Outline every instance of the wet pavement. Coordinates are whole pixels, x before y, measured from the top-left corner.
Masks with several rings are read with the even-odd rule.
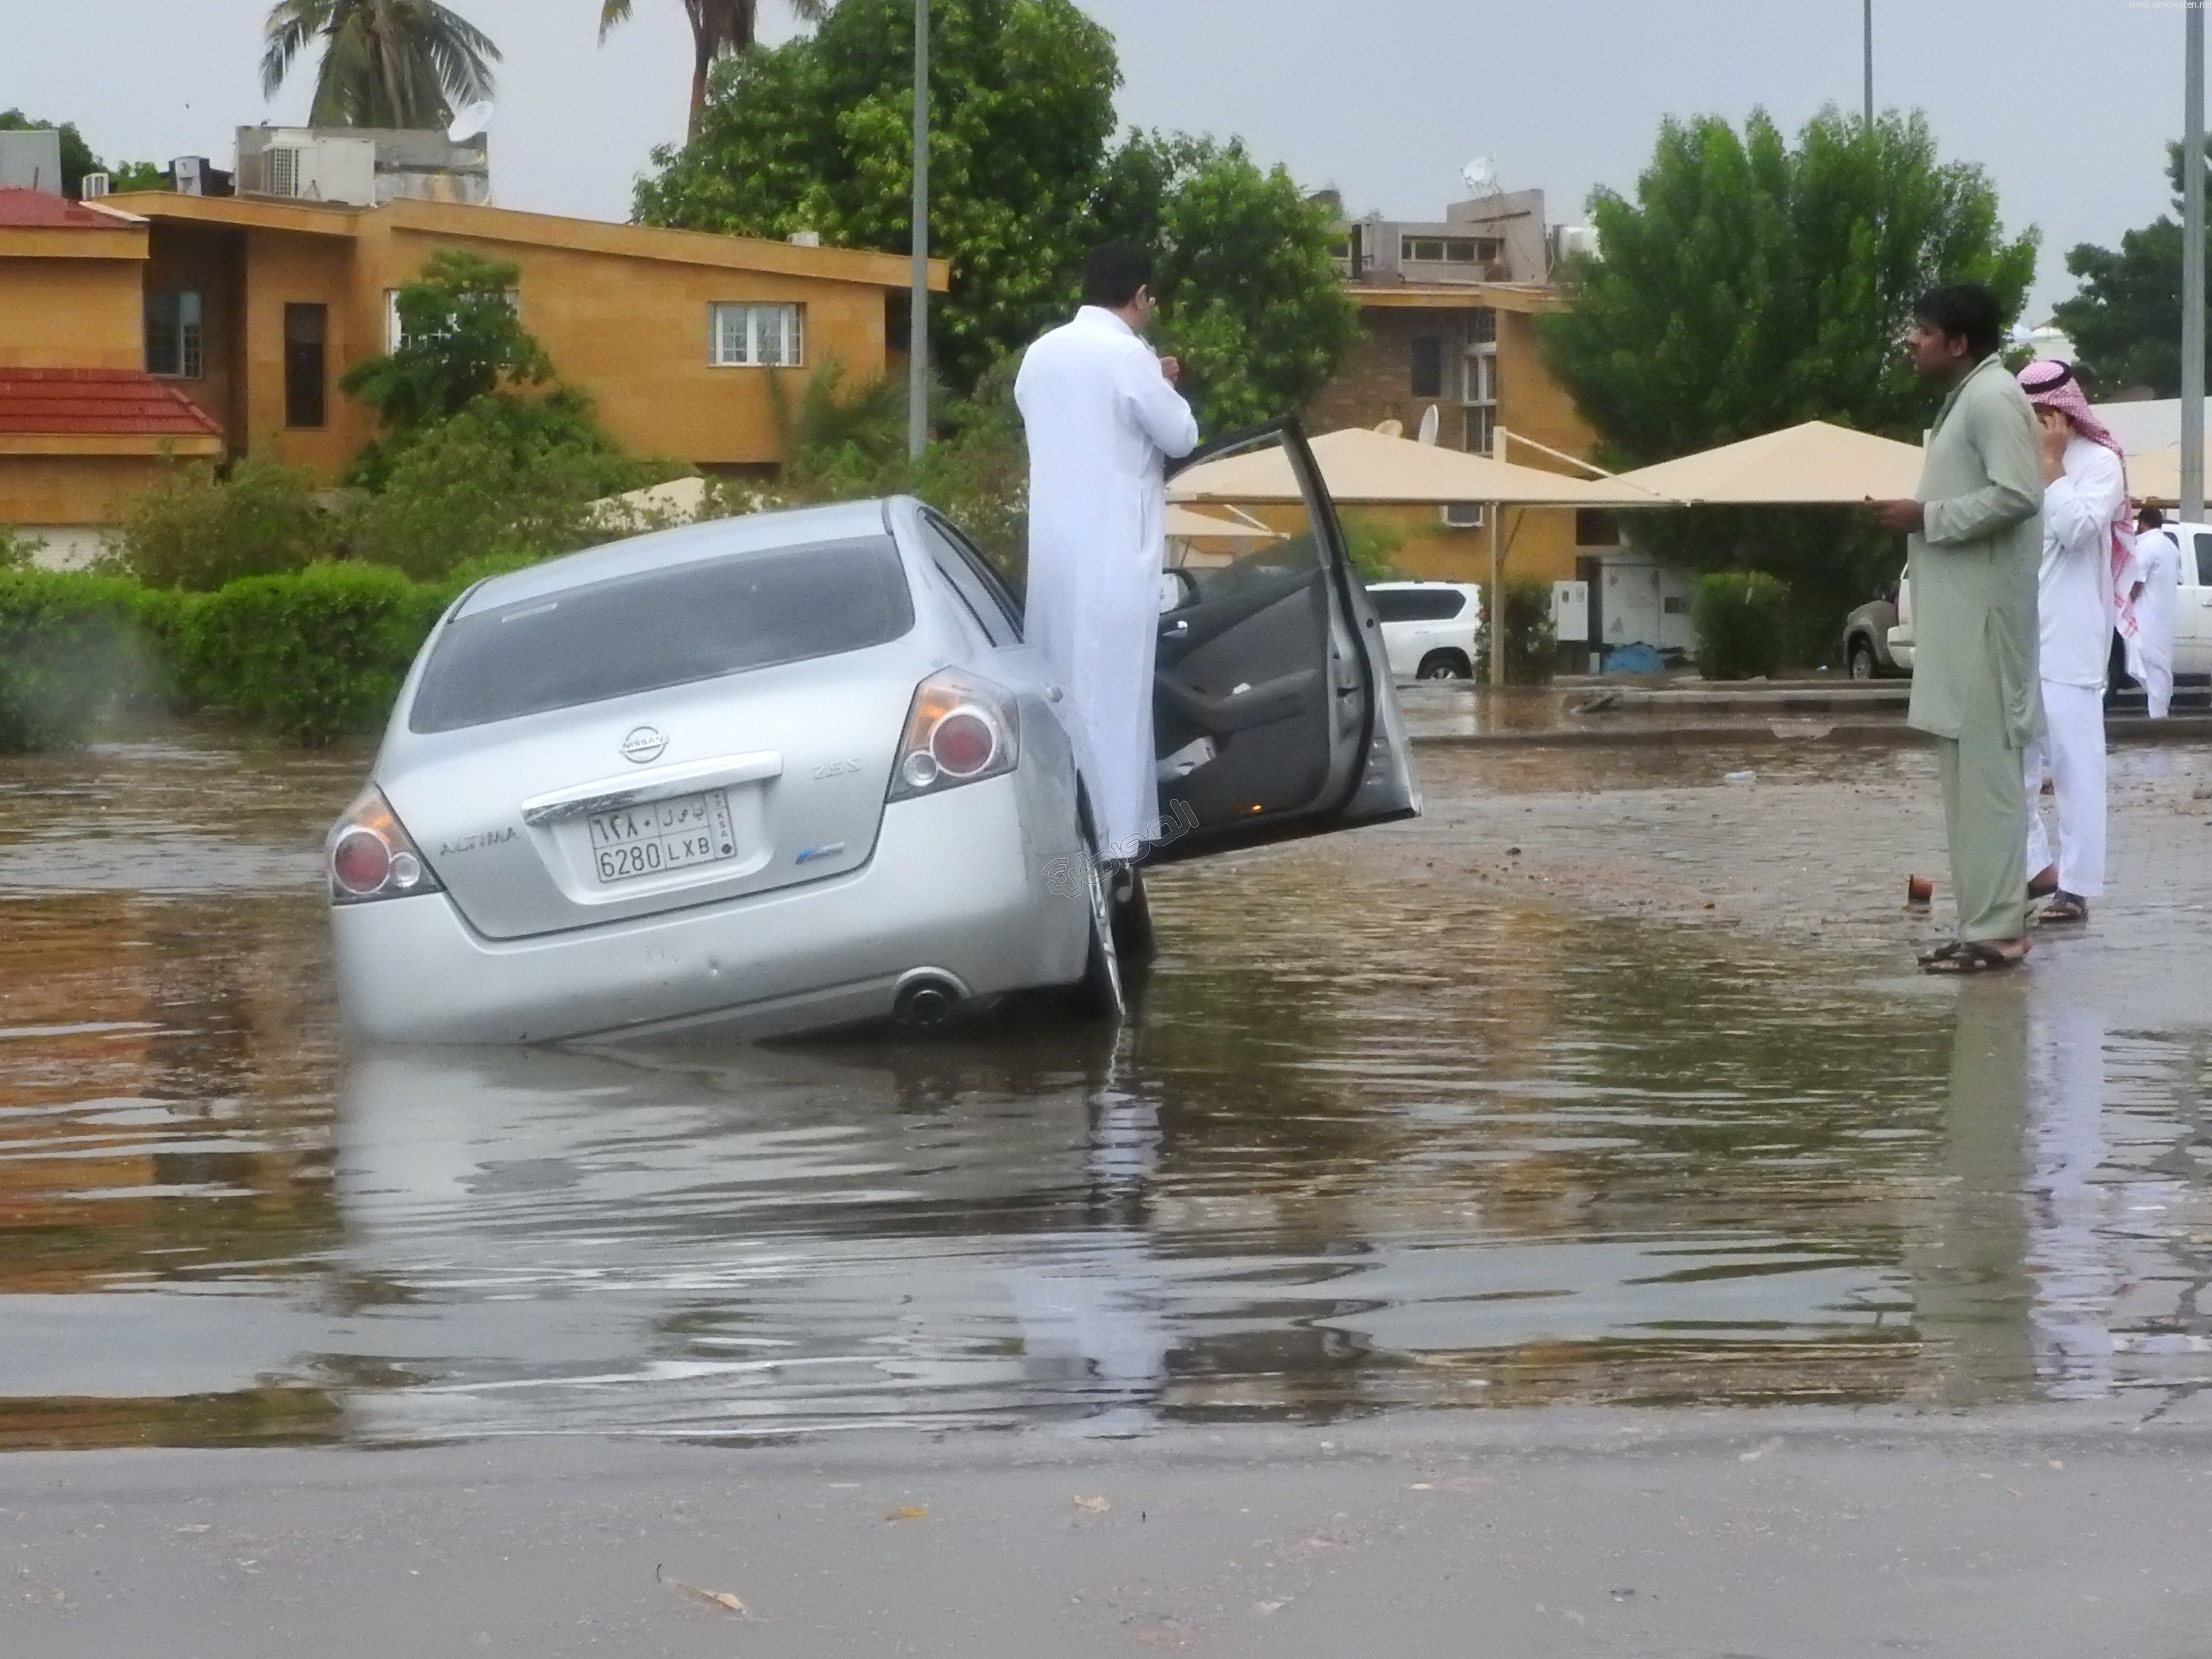
[[[2085,933],[2043,939],[2028,971],[1996,982],[1939,985],[1910,972],[1911,945],[1941,925],[1899,908],[1905,872],[1942,868],[1931,765],[1923,752],[1741,735],[1740,749],[1425,746],[1423,821],[1160,872],[1152,888],[1164,949],[1127,1030],[990,1023],[953,1036],[629,1055],[412,1049],[347,1055],[334,1027],[316,879],[319,836],[360,781],[362,752],[300,757],[188,729],[83,753],[0,762],[0,1438],[9,1449],[430,1443],[543,1433],[730,1441],[999,1426],[1090,1437],[1243,1423],[1331,1424],[1452,1407],[1807,1402],[1917,1408],[2072,1402],[2133,1421],[2191,1413],[2212,1371],[2211,1000],[2201,969],[2212,896],[2212,750],[2185,744],[2115,757],[2112,894]]]

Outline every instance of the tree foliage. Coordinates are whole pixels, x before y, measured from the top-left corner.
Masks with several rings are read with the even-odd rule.
[[[1129,238],[1153,250],[1157,264],[1155,337],[1186,364],[1185,390],[1210,427],[1234,428],[1297,410],[1327,382],[1358,333],[1358,313],[1334,266],[1334,211],[1308,198],[1281,166],[1263,172],[1238,142],[1133,132],[1109,161],[1092,216],[1097,235]]]
[[[277,0],[266,18],[261,72],[264,95],[275,95],[298,56],[319,37],[324,46],[308,119],[313,125],[396,129],[444,128],[452,119],[455,106],[489,97],[500,52],[488,35],[437,0]]]
[[[1917,294],[1942,281],[1984,281],[2014,313],[2033,275],[2037,234],[2004,235],[1994,188],[1978,166],[1942,161],[1923,117],[1890,115],[1872,127],[1829,108],[1806,125],[1794,146],[1762,112],[1737,131],[1719,118],[1666,122],[1633,200],[1601,190],[1589,204],[1602,256],[1570,260],[1564,276],[1571,306],[1540,321],[1546,359],[1599,435],[1603,459],[1618,466],[1649,464],[1816,418],[1906,440],[1917,439],[1936,403],[1896,349]],[[1636,541],[1663,559],[1697,568],[1762,568],[1792,585],[1800,654],[1816,655],[1843,611],[1875,589],[1896,556],[1895,545],[1845,510],[1715,508],[1637,515]]]
[[[933,353],[950,382],[964,391],[997,356],[1024,343],[1063,306],[1114,119],[1112,97],[1120,78],[1110,37],[1066,0],[936,0],[931,9],[930,251],[954,260],[953,289],[934,309]],[[635,216],[644,222],[775,238],[809,230],[837,245],[904,252],[911,246],[912,0],[841,0],[813,34],[722,61],[696,140],[653,152],[659,172],[639,183]]]
[[[431,255],[417,278],[398,289],[396,301],[402,339],[395,351],[356,363],[341,378],[341,388],[371,406],[391,433],[404,433],[428,422],[455,415],[477,398],[502,389],[544,384],[552,379],[552,364],[541,346],[522,325],[514,299],[520,267],[451,248]]]
[[[2181,222],[2182,145],[2168,144],[2168,180],[2174,195],[2174,216],[2161,216],[2146,227],[2124,233],[2118,251],[2083,242],[2067,254],[2067,269],[2081,282],[2079,294],[2055,307],[2054,319],[2081,353],[2082,365],[2107,392],[2146,386],[2157,398],[2179,395],[2182,271],[2185,239]]]

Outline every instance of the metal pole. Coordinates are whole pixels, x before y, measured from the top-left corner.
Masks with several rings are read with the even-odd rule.
[[[1501,542],[1502,505],[1494,501],[1485,505],[1489,530],[1490,586],[1488,594],[1490,621],[1490,684],[1494,688],[1502,688],[1505,682],[1505,609],[1503,586],[1503,549]],[[1507,459],[1509,434],[1501,422],[1492,423],[1491,459],[1502,463]]]
[[[915,0],[915,23],[913,149],[912,260],[910,306],[908,451],[910,457],[920,457],[927,445],[928,423],[927,396],[929,371],[928,252],[928,0]]]
[[[1875,121],[1874,73],[1873,67],[1874,38],[1872,9],[1873,0],[1863,0],[1863,30],[1864,118],[1866,125],[1870,131]]]
[[[2185,8],[2185,129],[2183,149],[2184,204],[2184,250],[2180,392],[2181,481],[2179,514],[2184,523],[2202,523],[2204,516],[2204,427],[2206,293],[2203,15],[2201,0],[2192,0]]]

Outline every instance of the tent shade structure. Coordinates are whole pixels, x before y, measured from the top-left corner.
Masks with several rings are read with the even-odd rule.
[[[2127,478],[2130,495],[2137,502],[2173,506],[2179,502],[2181,493],[2181,445],[2177,441],[2126,457]],[[2207,441],[2207,459],[2212,459],[2212,441]]]
[[[1171,503],[1165,512],[1164,533],[1169,538],[1214,538],[1263,541],[1283,539],[1283,532],[1264,526],[1206,514]]]
[[[1671,504],[1615,480],[1586,480],[1354,428],[1321,435],[1310,445],[1331,497],[1340,504],[1437,506],[1460,503],[1589,507],[1659,506]],[[1230,456],[1187,469],[1169,481],[1170,502],[1289,503],[1302,499],[1286,456],[1278,448]]]
[[[1918,489],[1924,453],[1915,446],[1814,420],[1802,424],[1620,474],[1614,484],[1635,486],[1668,502],[1689,505],[1778,505],[1858,504],[1866,500],[1911,498]]]

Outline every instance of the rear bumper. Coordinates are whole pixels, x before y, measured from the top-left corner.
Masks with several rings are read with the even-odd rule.
[[[888,1016],[899,980],[920,968],[946,973],[976,996],[1080,979],[1088,944],[1089,908],[1080,874],[1072,816],[1042,836],[1024,821],[1024,795],[1009,776],[886,807],[874,855],[862,869],[801,887],[660,916],[520,939],[493,940],[476,933],[442,893],[332,908],[334,954],[342,1011],[349,1030],[369,1040],[404,1042],[527,1042],[711,1026],[747,1037],[782,1034]]]

